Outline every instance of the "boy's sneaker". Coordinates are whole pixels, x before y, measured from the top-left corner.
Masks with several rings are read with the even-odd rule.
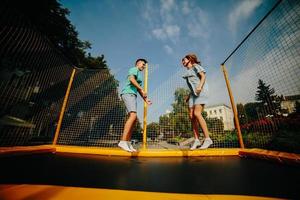
[[[200,140],[199,139],[195,139],[195,140],[191,148],[190,149],[190,150],[194,150],[199,146],[201,146]]]
[[[133,152],[137,152],[136,148],[135,150],[130,141],[127,142],[128,144],[129,149]]]
[[[202,145],[199,149],[206,149],[211,145],[213,144],[213,141],[209,138],[205,138],[205,139]]]
[[[129,147],[127,141],[120,141],[118,144],[119,147],[128,152],[132,152],[132,151]]]

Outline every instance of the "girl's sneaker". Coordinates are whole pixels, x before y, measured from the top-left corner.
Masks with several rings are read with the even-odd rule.
[[[202,145],[199,149],[206,149],[211,145],[213,144],[213,141],[209,138],[205,138],[205,139]]]
[[[190,149],[190,150],[194,150],[198,147],[201,146],[200,140],[199,139],[195,139],[195,140],[191,148]]]
[[[128,145],[129,149],[133,152],[137,152],[136,148],[135,150],[134,148],[131,143],[132,142],[128,141]]]
[[[119,147],[128,152],[132,152],[132,151],[129,147],[127,141],[120,141],[118,144]]]

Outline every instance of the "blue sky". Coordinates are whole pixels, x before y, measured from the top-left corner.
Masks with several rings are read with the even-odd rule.
[[[78,32],[81,40],[87,40],[92,43],[92,47],[89,51],[92,55],[97,56],[103,54],[111,71],[120,82],[120,90],[123,85],[129,67],[133,66],[136,59],[141,57],[149,60],[149,97],[153,100],[153,105],[149,110],[150,120],[154,120],[160,115],[171,109],[171,104],[173,100],[173,94],[176,88],[185,84],[180,76],[183,69],[180,63],[182,57],[191,51],[199,56],[203,66],[207,71],[207,81],[210,91],[210,101],[209,105],[223,103],[229,104],[227,92],[220,65],[229,54],[271,8],[277,0],[189,0],[93,0],[64,0],[60,3],[71,11],[69,18]],[[141,105],[138,113],[142,114]]]

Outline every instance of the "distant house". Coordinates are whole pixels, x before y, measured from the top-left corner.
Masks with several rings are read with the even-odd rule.
[[[288,114],[296,111],[296,102],[300,103],[300,95],[292,95],[290,96],[285,96],[283,100],[281,101],[281,105],[280,105],[282,110],[286,110]]]
[[[233,121],[234,116],[231,108],[228,106],[224,104],[219,104],[217,105],[213,105],[205,107],[204,110],[205,111],[207,112],[207,117],[210,118],[216,118],[221,119],[224,125],[224,130],[232,130],[235,128],[234,125],[234,119]]]

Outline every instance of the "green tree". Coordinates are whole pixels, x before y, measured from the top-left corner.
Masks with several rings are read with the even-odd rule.
[[[31,24],[41,32],[41,34],[50,40],[54,47],[64,54],[72,63],[74,65],[78,67],[93,68],[105,68],[106,66],[103,55],[94,58],[89,55],[86,55],[86,50],[91,48],[91,43],[88,41],[83,41],[79,39],[78,34],[74,25],[70,21],[67,17],[71,13],[67,8],[63,8],[61,4],[56,0],[28,0],[24,1],[16,0],[4,0],[5,4],[10,7],[30,21]]]
[[[103,55],[96,57],[92,57],[90,53],[88,53],[87,57],[83,58],[82,62],[80,63],[79,67],[83,68],[96,69],[106,69],[107,67],[106,62],[104,58],[104,55]]]
[[[159,136],[160,132],[160,127],[159,123],[152,122],[152,124],[151,122],[148,126],[147,124],[147,136],[151,138],[151,140],[154,140]]]
[[[237,105],[237,109],[239,121],[241,125],[246,124],[247,122],[247,117],[245,109],[243,104],[242,103],[238,103]]]
[[[296,102],[295,109],[296,109],[296,113],[299,114],[300,114],[300,104],[297,100]]]
[[[143,136],[142,131],[142,126],[139,120],[137,118],[137,121],[134,127],[133,126],[132,137],[130,138],[134,139],[138,139],[136,140],[142,141]]]
[[[269,88],[271,87],[262,81],[264,80],[259,79],[258,84],[257,91],[255,96],[255,100],[259,101],[261,104],[260,111],[264,116],[268,114],[272,114],[272,115],[276,114],[280,112],[280,106],[281,98],[276,95],[275,96],[275,92],[274,88]]]
[[[255,102],[249,102],[244,105],[245,114],[246,114],[248,122],[249,121],[253,121],[258,119],[259,118],[258,114],[261,107],[261,103]]]

